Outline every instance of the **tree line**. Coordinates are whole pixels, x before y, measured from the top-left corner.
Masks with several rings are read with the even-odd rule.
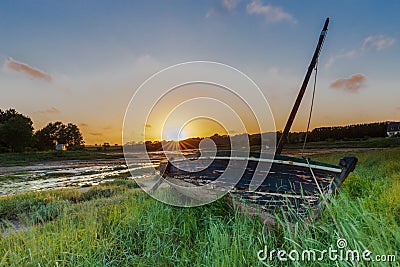
[[[330,141],[347,140],[352,140],[369,138],[376,137],[387,137],[387,128],[388,122],[378,122],[376,123],[356,124],[344,126],[320,127],[314,129],[308,133],[307,140],[309,142]],[[288,135],[288,143],[294,144],[303,142],[306,136],[306,132],[293,132]],[[281,132],[278,132],[277,137],[278,141],[281,135]]]
[[[307,142],[350,140],[358,140],[375,137],[387,137],[387,122],[374,123],[358,124],[343,126],[321,127],[313,129],[307,136]],[[262,139],[260,134],[245,134],[233,136],[214,134],[211,138],[219,149],[230,149],[231,142],[230,138],[236,142],[243,142],[243,144],[248,143],[252,147],[256,147],[261,145]],[[168,147],[167,143],[172,141],[146,141],[145,143],[147,151],[160,151]],[[179,142],[180,149],[189,149],[198,148],[199,143],[204,138],[190,138]],[[306,132],[290,132],[287,138],[287,143],[292,144],[303,143],[306,136]],[[263,133],[263,139],[267,141],[263,146],[267,145],[270,146],[269,143],[273,138],[271,136],[272,133]],[[280,139],[282,132],[278,131],[276,134],[276,142]]]
[[[65,144],[69,150],[78,150],[84,147],[83,137],[78,127],[71,123],[65,124],[59,121],[47,124],[47,125],[38,131],[34,131],[32,119],[20,113],[13,109],[9,109],[4,111],[0,109],[0,152],[20,152],[32,150],[42,151],[55,149],[56,144]]]

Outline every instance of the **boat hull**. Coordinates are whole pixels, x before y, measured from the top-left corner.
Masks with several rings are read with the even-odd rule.
[[[201,198],[213,191],[220,191],[229,190],[230,195],[241,202],[256,208],[263,212],[273,213],[277,211],[286,213],[289,219],[293,221],[310,216],[317,217],[324,206],[323,200],[328,198],[337,191],[350,172],[354,170],[357,161],[356,157],[346,157],[340,160],[339,165],[334,165],[297,158],[277,155],[273,158],[241,157],[232,157],[221,155],[213,158],[211,164],[205,169],[197,170],[202,161],[211,161],[206,157],[200,157],[193,159],[184,159],[167,161],[160,164],[160,173],[170,185],[177,185],[178,191],[192,198],[197,198],[193,193],[182,186],[186,184],[192,187],[201,186],[205,191],[197,197]],[[242,165],[245,160],[245,167],[239,175],[233,172],[225,178],[221,178],[228,168],[234,169],[236,165]],[[254,180],[259,181],[256,188],[251,184]]]

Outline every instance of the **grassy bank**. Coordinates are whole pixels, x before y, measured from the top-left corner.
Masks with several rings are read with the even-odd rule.
[[[321,149],[338,148],[381,148],[400,147],[400,137],[387,138],[383,137],[377,138],[369,138],[354,140],[337,140],[314,142],[308,142],[305,147],[311,149],[315,149],[319,148]],[[299,149],[303,147],[303,143],[299,143],[297,144],[288,144],[284,147],[290,149]]]
[[[82,160],[105,159],[115,159],[123,157],[122,150],[105,150],[98,151],[94,149],[87,149],[80,151],[54,151],[36,152],[14,153],[4,153],[0,154],[0,166],[15,166],[26,165],[31,164],[37,162],[49,161],[66,160]]]
[[[221,200],[206,206],[194,208],[179,208],[166,205],[153,199],[136,188],[130,181],[119,180],[110,184],[93,187],[88,190],[61,190],[24,194],[0,198],[0,217],[3,221],[3,232],[0,241],[0,266],[268,266],[336,266],[389,266],[398,266],[399,254],[396,263],[353,263],[346,261],[331,262],[327,256],[320,262],[281,262],[275,256],[272,260],[258,261],[257,252],[267,246],[268,250],[277,249],[289,251],[294,249],[300,251],[307,249],[322,250],[335,246],[340,235],[326,209],[318,221],[310,224],[300,223],[291,228],[282,221],[273,229],[266,233],[262,224],[257,218],[243,215],[225,201]],[[330,204],[334,215],[347,242],[349,249],[370,250],[375,255],[397,254],[400,250],[400,168],[400,148],[392,149],[355,152],[360,161],[355,171],[344,184],[341,193]],[[341,154],[327,154],[312,158],[336,163]]]

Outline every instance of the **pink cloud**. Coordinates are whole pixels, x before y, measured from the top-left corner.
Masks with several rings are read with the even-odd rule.
[[[8,58],[5,62],[4,66],[6,69],[18,72],[21,72],[26,74],[32,78],[44,79],[44,80],[48,81],[52,81],[52,77],[48,74],[43,71],[40,70],[25,63],[20,62],[15,60],[11,58]]]
[[[54,107],[50,107],[50,108],[42,110],[35,111],[34,113],[45,115],[48,114],[57,114],[61,113],[59,109],[58,111],[58,109]]]
[[[347,78],[340,78],[334,81],[330,84],[330,88],[335,89],[342,89],[349,92],[354,93],[358,93],[361,88],[366,87],[365,80],[366,82],[366,76],[362,74],[354,74]]]

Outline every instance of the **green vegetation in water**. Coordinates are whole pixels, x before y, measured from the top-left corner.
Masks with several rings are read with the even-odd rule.
[[[240,213],[223,199],[208,205],[195,208],[182,208],[170,206],[157,201],[139,190],[133,190],[123,184],[134,181],[115,181],[83,190],[64,190],[30,193],[0,198],[0,217],[3,221],[18,220],[28,228],[19,231],[6,228],[10,223],[4,223],[5,231],[0,241],[0,266],[220,266],[336,266],[398,266],[400,245],[400,148],[392,149],[361,151],[352,153],[360,159],[357,169],[346,180],[340,193],[330,203],[331,209],[347,241],[347,248],[362,251],[367,248],[375,255],[397,255],[397,263],[375,263],[339,261],[334,262],[325,257],[322,261],[310,262],[280,262],[276,256],[272,261],[258,261],[257,252],[264,248],[289,251],[294,250],[301,251],[306,249],[323,250],[336,247],[336,243],[340,235],[333,223],[328,211],[324,211],[320,219],[311,223],[298,222],[291,228],[282,220],[267,232],[258,218]],[[313,159],[336,163],[343,153],[316,155]]]
[[[105,178],[109,179],[122,180],[120,179],[125,180],[126,180],[130,178],[131,178],[131,174],[128,172],[122,172],[124,173],[120,173],[115,175],[108,176]]]
[[[4,175],[0,176],[0,182],[5,181],[16,181],[21,179],[21,177],[17,175],[13,174],[6,174],[8,175]]]

